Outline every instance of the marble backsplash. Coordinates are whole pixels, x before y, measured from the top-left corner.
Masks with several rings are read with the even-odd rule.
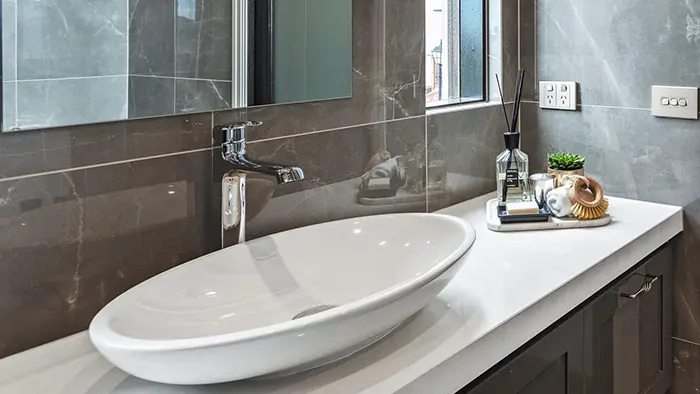
[[[571,151],[587,156],[586,171],[601,181],[606,192],[612,195],[683,206],[685,210],[685,230],[676,250],[677,259],[674,290],[674,359],[675,371],[674,394],[697,393],[700,389],[700,270],[697,262],[700,251],[700,188],[696,180],[700,167],[700,142],[697,121],[654,118],[650,113],[650,85],[700,86],[700,47],[698,23],[700,15],[700,1],[632,0],[521,0],[521,64],[531,72],[526,85],[526,97],[533,101],[523,108],[522,127],[525,151],[530,154],[533,171],[546,168],[546,152]],[[578,112],[543,111],[537,107],[537,80],[577,80],[580,84],[580,98],[582,106]]]
[[[207,223],[210,197],[208,183],[211,170],[211,151],[206,151],[34,176],[0,182],[2,189],[0,200],[0,292],[0,319],[4,322],[0,327],[0,355],[5,356],[84,329],[101,306],[127,289],[162,271],[215,250],[218,236],[214,226]]]
[[[256,237],[308,224],[370,214],[434,210],[495,189],[490,163],[502,146],[500,108],[493,106],[426,116],[424,92],[425,49],[424,36],[425,4],[423,0],[353,0],[353,96],[348,99],[272,106],[38,130],[0,135],[0,321],[10,324],[0,324],[0,358],[85,329],[93,316],[103,305],[127,289],[167,269],[220,248],[220,179],[226,168],[220,157],[218,125],[245,119],[265,121],[264,125],[250,132],[250,156],[299,165],[308,175],[304,182],[276,187],[268,181],[251,182],[249,203],[254,214],[249,224],[249,236]],[[406,155],[428,143],[429,161],[444,161],[447,172],[444,181],[446,191],[415,192],[387,204],[369,205],[358,199],[358,185],[369,161],[381,149],[395,155]],[[198,64],[199,74],[156,75],[153,71],[164,64],[140,64],[146,74],[129,80],[162,108],[181,108],[199,101],[216,100],[216,94],[175,96],[176,80],[218,79],[216,68],[205,62]],[[517,24],[503,24],[504,69],[507,74],[517,68]],[[517,20],[517,9],[503,6],[503,21]],[[193,65],[194,59],[183,55],[174,59],[175,64]],[[496,26],[490,34],[501,36]],[[420,178],[436,175],[424,173]]]

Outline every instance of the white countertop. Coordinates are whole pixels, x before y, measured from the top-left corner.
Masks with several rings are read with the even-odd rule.
[[[288,394],[425,393],[452,394],[473,380],[683,230],[682,210],[678,207],[614,198],[610,198],[613,223],[601,228],[505,233],[490,232],[486,227],[484,206],[490,195],[477,198],[441,211],[465,219],[476,228],[477,239],[462,270],[453,281],[432,303],[384,341],[338,364],[284,379],[252,381],[201,387],[166,386],[147,382],[129,376],[113,367],[93,349],[85,332],[0,360],[0,394],[239,394],[283,393]]]

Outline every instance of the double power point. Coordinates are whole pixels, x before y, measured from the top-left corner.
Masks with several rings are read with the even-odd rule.
[[[575,82],[547,81],[540,81],[539,92],[540,90],[540,108],[547,109],[554,109],[575,111],[577,108],[577,83]]]

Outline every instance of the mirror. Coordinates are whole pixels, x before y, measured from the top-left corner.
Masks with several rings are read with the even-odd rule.
[[[352,90],[352,0],[2,0],[2,132],[198,112],[253,106],[351,97]]]

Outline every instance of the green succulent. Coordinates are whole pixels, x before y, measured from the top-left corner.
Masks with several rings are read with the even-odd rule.
[[[586,158],[578,154],[564,153],[559,153],[553,154],[549,153],[548,156],[548,164],[550,169],[556,170],[560,170],[569,171],[576,170],[584,168]]]

